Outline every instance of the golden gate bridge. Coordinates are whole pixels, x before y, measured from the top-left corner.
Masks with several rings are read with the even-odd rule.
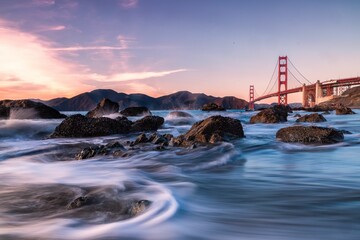
[[[302,103],[303,107],[311,107],[322,102],[330,100],[336,96],[341,95],[342,92],[354,85],[360,85],[360,77],[356,77],[339,79],[332,79],[321,82],[318,79],[316,82],[312,82],[305,77],[295,66],[287,56],[279,56],[277,63],[275,67],[271,78],[263,94],[260,96],[256,93],[254,85],[250,85],[249,98],[249,109],[254,111],[255,102],[274,97],[277,97],[278,104],[284,105],[288,105],[288,95],[290,94],[302,92]],[[291,79],[296,80],[296,86],[290,87]],[[277,89],[276,87],[277,82]]]

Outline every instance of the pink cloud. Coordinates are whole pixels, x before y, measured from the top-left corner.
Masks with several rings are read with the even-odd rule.
[[[49,50],[56,51],[85,51],[102,50],[123,50],[128,49],[123,47],[109,46],[73,46],[71,47],[67,47],[53,48],[49,48]]]
[[[126,9],[136,8],[138,5],[138,0],[120,0],[120,6]]]

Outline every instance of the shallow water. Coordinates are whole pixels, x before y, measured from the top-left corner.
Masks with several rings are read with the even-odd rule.
[[[345,135],[345,141],[339,144],[322,146],[308,146],[276,142],[275,134],[278,129],[295,124],[295,118],[290,116],[289,122],[281,124],[248,124],[252,112],[228,111],[221,114],[242,120],[246,138],[229,143],[225,143],[190,150],[175,148],[163,151],[141,150],[125,158],[115,158],[111,156],[101,156],[81,161],[74,160],[74,155],[82,148],[90,144],[103,144],[115,140],[122,142],[135,139],[136,135],[116,136],[80,139],[45,139],[61,121],[57,120],[0,120],[0,239],[289,239],[359,239],[360,233],[360,114],[343,116],[325,115],[328,121],[316,125],[339,128],[354,133]],[[169,111],[154,111],[153,114],[165,117],[165,126],[158,132],[178,135],[187,131],[191,125],[168,116]],[[100,202],[77,209],[68,209],[69,201],[83,195],[96,197]],[[130,217],[126,210],[134,201],[147,200],[152,203],[140,214]],[[189,111],[198,121],[214,114],[196,111]]]

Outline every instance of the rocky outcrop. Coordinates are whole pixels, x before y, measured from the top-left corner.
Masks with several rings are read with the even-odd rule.
[[[87,117],[96,118],[115,113],[119,112],[119,104],[108,99],[104,98],[97,104],[96,108],[90,111],[86,114]]]
[[[283,122],[287,121],[288,113],[291,112],[291,108],[287,106],[281,105],[276,105],[272,107],[271,108],[260,111],[259,113],[249,119],[251,124],[258,123],[276,123]]]
[[[103,117],[97,118],[89,118],[79,114],[77,114],[66,118],[59,126],[57,126],[54,132],[50,137],[54,138],[59,137],[88,137],[103,136],[115,134],[126,134],[131,132],[146,131],[155,131],[163,124],[164,120],[162,117],[154,116],[148,116],[135,122],[130,121],[125,117],[119,117],[116,119],[112,119]]]
[[[242,126],[241,121],[233,118],[220,116],[213,116],[206,119],[198,122],[194,124],[190,130],[185,134],[181,135],[177,138],[172,139],[171,145],[178,146],[190,146],[196,143],[214,143],[222,141],[227,141],[239,138],[245,137]]]
[[[343,141],[344,137],[343,133],[340,131],[332,128],[328,128],[312,126],[293,126],[291,127],[283,128],[279,130],[276,134],[277,139],[283,142],[293,143],[312,144],[330,144],[337,143]]]
[[[122,115],[127,117],[132,116],[142,116],[151,115],[151,113],[147,107],[128,107],[120,112]]]
[[[335,108],[336,114],[337,115],[345,115],[354,114],[356,113],[352,111],[352,109],[345,106],[341,104],[337,104]]]
[[[4,100],[0,102],[0,118],[5,119],[10,119],[8,118],[17,119],[54,119],[65,118],[67,115],[62,114],[56,110],[42,103],[36,102],[29,100]]]
[[[201,110],[204,111],[226,111],[226,109],[220,106],[215,103],[208,103],[210,104],[205,104],[202,108]]]
[[[311,114],[305,115],[296,120],[296,122],[325,122],[326,120],[323,116],[323,115],[316,113]]]

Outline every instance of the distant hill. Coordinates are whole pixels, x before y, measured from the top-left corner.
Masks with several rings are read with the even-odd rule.
[[[38,100],[60,111],[87,111],[93,109],[101,99],[106,98],[119,103],[121,109],[133,106],[144,106],[154,110],[183,109],[200,109],[205,104],[213,102],[228,109],[242,109],[246,107],[248,103],[247,101],[234,97],[217,97],[211,96],[201,93],[193,93],[186,91],[182,91],[172,94],[155,98],[142,94],[131,94],[119,93],[113,90],[107,89],[99,89],[93,91],[80,94],[71,98],[57,98],[47,101]]]
[[[326,102],[321,103],[321,105],[333,104],[337,104],[339,103],[349,107],[358,108],[360,108],[360,86],[358,86],[349,89],[342,93],[342,95],[338,96],[331,100]]]

